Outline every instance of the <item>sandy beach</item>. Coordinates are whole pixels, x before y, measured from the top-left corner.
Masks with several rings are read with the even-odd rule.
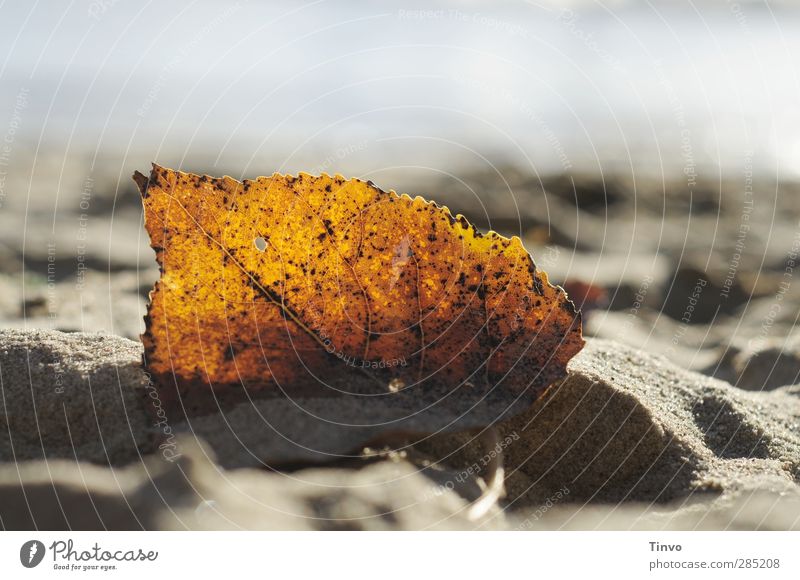
[[[4,389],[0,481],[2,520],[6,528],[77,528],[217,529],[794,529],[800,526],[800,411],[796,322],[800,294],[791,277],[798,251],[797,210],[776,193],[776,213],[760,204],[746,214],[733,182],[726,194],[703,204],[684,198],[679,184],[662,191],[612,180],[602,185],[586,176],[571,191],[558,176],[541,182],[509,169],[519,207],[529,208],[545,195],[551,218],[528,214],[519,221],[523,240],[539,265],[567,287],[583,313],[587,346],[569,363],[568,374],[530,408],[495,424],[498,439],[488,452],[482,426],[378,447],[360,448],[365,432],[323,429],[309,417],[330,407],[326,400],[300,400],[305,412],[295,415],[279,400],[182,423],[155,422],[143,406],[152,387],[143,367],[139,338],[150,285],[157,275],[147,247],[101,255],[113,242],[95,237],[84,251],[88,267],[78,275],[49,278],[52,262],[34,246],[20,247],[7,228],[0,361]],[[493,455],[501,455],[505,473],[502,498],[478,519],[470,517],[470,506],[482,494]],[[109,237],[141,227],[134,199],[125,198]],[[463,198],[444,181],[428,186],[443,203],[456,207]],[[487,213],[496,224],[514,223],[515,213],[499,204]],[[313,450],[348,448],[347,456],[301,453],[287,439]],[[354,422],[383,410],[361,405],[343,415]],[[748,215],[747,244],[736,243],[742,215]],[[474,176],[488,192],[494,187],[489,176]],[[684,203],[698,204],[688,225]],[[721,235],[710,239],[707,232],[712,221]],[[650,224],[658,222],[663,233],[655,239]],[[794,185],[778,184],[776,191],[794,191]],[[80,215],[60,216],[80,226]],[[78,258],[59,254],[57,264]],[[102,216],[91,226],[104,229]],[[668,194],[667,207],[657,200]]]
[[[0,500],[0,529],[27,530],[800,530],[800,117],[797,113],[800,19],[792,3],[559,2],[446,2],[441,7],[353,2],[282,2],[152,6],[100,1],[66,7],[47,2],[3,7],[0,23]],[[425,344],[424,301],[450,277],[466,289],[446,304],[456,325],[464,311],[493,360],[469,361],[483,382],[459,376],[456,392],[446,383],[457,359],[448,355],[443,388],[412,391],[401,376],[364,388],[365,378],[325,366],[320,382],[352,397],[278,388],[270,362],[295,377],[287,344],[267,344],[272,362],[245,348],[243,305],[268,297],[273,317],[312,344],[326,321],[305,319],[284,296],[300,291],[341,306],[343,300],[331,286],[290,286],[288,277],[226,285],[231,247],[217,255],[185,232],[152,226],[169,212],[142,203],[150,190],[169,197],[176,180],[152,183],[151,164],[199,175],[181,199],[223,232],[250,210],[272,217],[252,221],[245,260],[277,270],[276,245],[264,232],[289,214],[301,217],[281,226],[288,254],[304,248],[291,234],[333,204],[321,188],[305,215],[295,214],[299,174],[372,183],[338,205],[391,190],[437,202],[437,207],[397,197],[445,228],[431,232],[396,219],[401,210],[374,214],[347,249],[361,260],[364,240],[382,227],[401,241],[376,245],[359,294],[350,287],[338,320],[374,315],[349,304],[380,304],[387,329],[395,312],[419,314],[402,329]],[[240,324],[204,369],[205,351],[181,341],[172,352],[168,324],[142,336],[175,313],[147,311],[156,281],[190,305],[181,311],[201,338],[221,332],[193,311],[213,302],[240,309]],[[559,318],[538,343],[517,340],[543,316],[544,273],[565,290],[579,312],[585,344],[552,383],[544,363],[560,341],[577,351],[577,315],[570,302],[554,300]],[[283,203],[238,205],[229,188],[276,174],[287,175]],[[487,247],[496,291],[487,298],[483,261],[457,272],[455,247],[466,237],[475,256]],[[502,289],[518,297],[516,303],[496,301],[513,324],[495,324],[488,311]],[[201,390],[217,372],[232,395],[216,409],[216,392]],[[180,258],[159,269],[166,238],[181,246]],[[494,393],[492,379],[516,370],[515,389]],[[303,256],[292,279],[311,281],[317,270]],[[330,219],[306,241],[334,240]],[[160,368],[142,360],[147,348],[161,351]],[[406,351],[381,363],[403,367]],[[369,347],[381,334],[364,324]],[[419,274],[437,259],[439,276]],[[246,349],[248,382],[237,365]],[[494,355],[502,345],[526,356]],[[469,291],[483,303],[464,309]],[[416,253],[415,239],[436,252]]]

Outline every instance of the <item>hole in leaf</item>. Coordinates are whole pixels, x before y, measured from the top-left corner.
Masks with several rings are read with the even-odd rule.
[[[263,252],[265,251],[267,246],[267,242],[265,238],[260,236],[254,239],[254,244],[256,248],[259,252]]]

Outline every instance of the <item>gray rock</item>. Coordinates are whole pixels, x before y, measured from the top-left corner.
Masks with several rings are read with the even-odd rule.
[[[663,257],[638,254],[607,252],[578,252],[573,249],[556,246],[541,246],[526,242],[526,247],[533,257],[538,267],[546,271],[551,280],[561,283],[565,281],[573,282],[578,281],[606,290],[608,306],[615,309],[629,309],[638,303],[638,308],[659,306],[661,299],[661,291],[669,276],[668,263]]]
[[[517,511],[508,518],[508,528],[515,530],[653,530],[658,531],[677,530],[681,531],[722,530],[768,530],[779,531],[800,530],[800,498],[795,494],[777,493],[765,491],[755,491],[730,497],[722,497],[712,494],[696,494],[689,500],[681,500],[658,506],[641,503],[630,503],[614,505],[570,503],[543,505]]]
[[[662,355],[680,367],[715,377],[747,390],[767,390],[800,382],[800,356],[798,352],[798,336],[794,329],[797,311],[783,306],[772,297],[752,301],[730,316],[718,315],[711,324],[685,323],[646,307],[614,311],[592,311],[584,316],[584,333],[590,336],[617,341],[650,353]]]
[[[570,375],[524,413],[495,425],[500,437],[495,448],[485,449],[476,430],[430,437],[397,451],[360,450],[357,440],[348,458],[332,458],[316,467],[283,466],[283,470],[242,469],[281,449],[286,440],[264,426],[263,419],[238,411],[214,420],[192,432],[179,433],[164,444],[166,432],[142,411],[142,400],[151,390],[140,365],[141,345],[118,337],[38,331],[4,331],[0,333],[0,368],[3,402],[0,451],[0,518],[6,528],[139,529],[548,529],[670,529],[693,528],[784,529],[798,526],[800,499],[800,386],[778,388],[767,392],[749,392],[695,372],[684,370],[666,360],[614,342],[592,339],[570,365]],[[501,505],[476,522],[466,516],[490,474],[491,455],[504,455],[507,494]],[[333,432],[314,426],[310,418],[284,429],[308,429],[308,440],[320,446]],[[254,407],[276,424],[285,408]],[[238,443],[229,433],[247,434]]]
[[[2,392],[0,403],[0,457],[4,462],[43,458],[62,458],[116,465],[137,459],[141,451],[150,451],[152,438],[148,433],[149,419],[144,412],[140,401],[141,393],[147,384],[147,378],[140,367],[142,345],[119,337],[101,334],[65,333],[46,331],[0,330],[0,385]]]
[[[34,212],[24,213],[0,212],[0,244],[9,248],[18,259],[26,264],[26,270],[44,275],[54,273],[60,280],[74,275],[82,263],[91,269],[108,272],[129,269],[146,269],[154,264],[154,254],[148,245],[147,236],[142,227],[141,207],[137,210],[127,209],[103,215],[88,215],[79,213],[59,212],[54,216],[52,212]]]
[[[466,517],[467,500],[453,490],[439,485],[412,463],[395,454],[380,462],[365,460],[354,466],[303,470],[290,473],[274,473],[243,469],[227,471],[216,465],[212,451],[185,435],[177,440],[183,454],[174,461],[166,461],[159,455],[147,457],[140,463],[114,470],[62,460],[0,464],[0,520],[6,529],[64,529],[81,530],[104,529],[159,529],[163,530],[216,529],[312,530],[317,529],[379,530],[398,529],[471,529],[482,524],[490,528],[505,527],[504,515],[496,510],[481,522],[474,522]]]
[[[719,380],[678,368],[664,359],[610,341],[591,340],[569,365],[570,377],[552,387],[529,411],[498,426],[501,437],[517,439],[505,449],[509,509],[543,505],[560,493],[567,502],[666,502],[705,493],[733,496],[756,490],[800,494],[800,398],[790,389],[761,393],[745,392]],[[462,435],[438,437],[425,446],[434,459],[445,458],[444,463],[452,470],[480,462],[480,453],[471,436]]]
[[[405,444],[435,432],[453,432],[488,424],[530,405],[530,398],[502,394],[485,396],[468,386],[447,396],[429,389],[422,393],[410,390],[384,396],[345,395],[325,398],[292,398],[280,392],[270,399],[255,399],[221,412],[181,420],[167,415],[142,366],[142,344],[107,334],[62,333],[55,331],[6,331],[0,331],[0,371],[3,377],[9,437],[0,441],[0,457],[13,460],[47,457],[73,457],[76,452],[81,460],[116,463],[135,458],[139,446],[159,447],[164,455],[180,454],[174,443],[175,434],[183,431],[205,440],[220,458],[220,463],[226,468],[272,466],[298,462],[318,462],[358,456],[363,445],[376,442]],[[148,408],[157,415],[147,415]]]
[[[143,315],[147,312],[142,287],[149,288],[158,275],[157,269],[138,272],[123,272],[111,274],[88,270],[83,271],[79,277],[75,276],[50,283],[46,277],[34,275],[25,280],[0,278],[0,328],[34,328],[75,332],[103,332],[137,340],[144,329]]]
[[[588,313],[584,321],[584,333],[594,337],[617,342],[649,353],[663,356],[673,363],[685,369],[712,375],[727,350],[735,354],[743,347],[744,343],[725,331],[729,328],[721,321],[715,326],[685,324],[648,308],[630,308],[617,312],[600,310]]]
[[[800,384],[800,334],[793,334],[784,339],[774,338],[753,341],[749,348],[739,353],[733,360],[733,366],[736,372],[736,385],[742,388],[752,390],[770,390],[779,387]]]

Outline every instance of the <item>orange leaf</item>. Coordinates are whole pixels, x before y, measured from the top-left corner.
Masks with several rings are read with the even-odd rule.
[[[507,239],[493,232],[481,235],[466,219],[423,199],[383,191],[369,182],[325,175],[275,175],[242,181],[189,174],[154,166],[149,178],[137,172],[134,177],[143,195],[146,227],[162,273],[151,295],[144,336],[145,360],[166,409],[191,417],[206,414],[258,397],[334,397],[354,393],[363,395],[467,392],[480,398],[498,392],[512,399],[534,400],[551,382],[563,376],[567,362],[582,348],[580,318],[562,290],[549,284],[546,273],[539,271],[517,237]]]

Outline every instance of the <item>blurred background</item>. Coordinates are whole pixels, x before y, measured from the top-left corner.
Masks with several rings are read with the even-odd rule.
[[[135,2],[124,0],[5,2],[0,12],[0,325],[106,331],[134,338],[141,332],[146,294],[158,272],[142,226],[141,203],[129,175],[153,162],[178,169],[250,178],[274,172],[339,173],[373,180],[378,186],[436,199],[482,226],[521,237],[537,261],[584,309],[587,334],[616,338],[668,356],[682,365],[745,384],[741,353],[772,348],[785,354],[793,343],[800,283],[793,282],[794,264],[800,244],[800,13],[791,1],[613,1],[281,2]]]

